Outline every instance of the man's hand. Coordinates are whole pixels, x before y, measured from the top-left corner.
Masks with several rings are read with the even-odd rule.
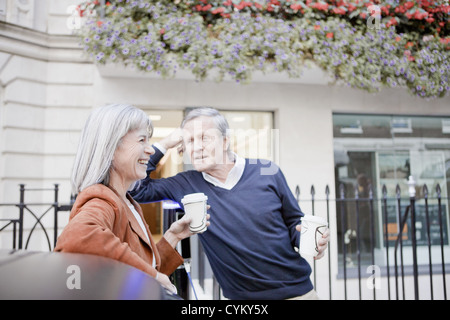
[[[324,233],[323,232],[322,239],[321,237],[318,241],[318,255],[315,257],[313,258],[316,260],[322,258],[326,249],[327,248],[330,237],[330,232],[328,227]],[[301,230],[301,225],[297,225],[296,228],[296,230],[300,232]]]
[[[159,144],[167,150],[178,146],[178,151],[180,154],[183,150],[183,129],[179,128],[175,130],[169,135],[160,141],[159,140]]]

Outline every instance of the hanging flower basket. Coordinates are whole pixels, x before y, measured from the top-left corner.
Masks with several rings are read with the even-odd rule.
[[[450,7],[447,1],[383,1],[382,5],[374,1],[256,0],[252,1],[230,0],[116,0],[103,3],[99,1],[82,2],[78,12],[85,20],[79,32],[84,49],[99,63],[113,62],[133,65],[144,72],[154,72],[164,77],[174,77],[180,69],[190,70],[197,80],[204,80],[213,73],[218,82],[228,77],[238,82],[250,83],[253,72],[258,71],[265,73],[280,72],[294,78],[301,76],[303,68],[312,62],[333,76],[336,81],[345,83],[352,87],[374,92],[384,87],[404,87],[417,96],[427,98],[444,97],[450,90],[450,28],[449,19]]]

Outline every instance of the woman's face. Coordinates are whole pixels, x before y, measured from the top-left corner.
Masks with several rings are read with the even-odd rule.
[[[147,164],[151,156],[155,151],[149,143],[149,138],[147,128],[145,126],[129,132],[122,138],[114,154],[114,157],[112,163],[112,170],[111,174],[115,174],[121,183],[125,186],[129,185],[138,180],[144,179],[146,175]]]

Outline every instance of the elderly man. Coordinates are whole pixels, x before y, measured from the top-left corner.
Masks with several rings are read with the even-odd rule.
[[[166,179],[151,179],[148,175],[132,193],[134,199],[140,202],[147,202],[170,199],[180,203],[185,194],[201,192],[207,195],[210,206],[211,226],[199,237],[214,273],[223,291],[225,297],[232,299],[284,299],[295,298],[306,299],[317,298],[310,279],[311,269],[307,261],[293,249],[298,246],[300,225],[300,219],[303,215],[280,169],[272,162],[241,158],[229,150],[228,122],[217,110],[210,108],[197,108],[188,114],[181,125],[182,129],[154,145],[155,151],[148,164],[147,173],[153,171],[167,149],[182,145],[183,150],[190,160],[195,169],[181,173]],[[318,258],[322,257],[329,238],[328,230],[319,242],[319,253]]]

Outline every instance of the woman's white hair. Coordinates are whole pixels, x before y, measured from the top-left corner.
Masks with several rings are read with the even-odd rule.
[[[114,154],[122,138],[129,132],[145,125],[148,129],[150,138],[152,134],[153,128],[151,121],[144,111],[128,104],[111,104],[106,106],[94,109],[87,120],[81,134],[80,140],[74,164],[71,181],[73,194],[77,194],[89,186],[100,183],[108,185],[110,177],[110,170]]]

